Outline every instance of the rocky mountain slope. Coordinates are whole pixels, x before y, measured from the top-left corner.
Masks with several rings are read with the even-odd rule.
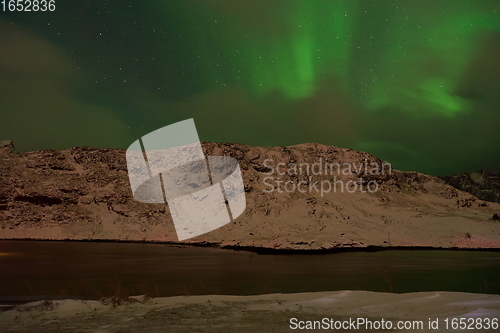
[[[253,147],[239,144],[213,143],[205,142],[203,147],[207,155],[234,157],[239,161],[244,180],[247,204],[246,210],[235,221],[209,233],[185,241],[184,243],[210,243],[222,246],[255,247],[274,249],[327,249],[374,246],[423,246],[446,247],[500,248],[500,222],[491,220],[494,213],[500,213],[500,205],[478,199],[471,194],[458,190],[439,178],[414,172],[368,172],[367,166],[383,168],[384,162],[367,153],[318,144],[304,144],[287,147]],[[148,204],[137,202],[133,197],[130,189],[124,150],[81,147],[61,151],[47,150],[16,154],[12,142],[3,142],[0,147],[0,239],[116,240],[178,242],[168,207],[162,204]],[[350,172],[313,174],[306,166],[312,167],[315,163],[365,166]],[[320,192],[321,183],[339,184],[337,189]],[[373,192],[359,190],[364,185],[371,184]],[[357,191],[351,193],[354,182],[361,184]],[[303,185],[300,192],[296,185],[300,183]]]
[[[500,203],[500,172],[479,170],[471,173],[464,173],[441,178],[454,187],[471,194],[482,200],[493,202]]]

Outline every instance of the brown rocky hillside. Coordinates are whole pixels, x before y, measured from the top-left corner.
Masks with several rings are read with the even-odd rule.
[[[203,147],[207,155],[231,156],[238,160],[243,174],[247,204],[245,212],[233,222],[209,233],[185,241],[185,243],[211,243],[223,246],[249,246],[276,249],[331,249],[349,247],[386,246],[412,246],[500,248],[500,222],[491,220],[493,213],[500,213],[500,204],[486,202],[453,187],[440,178],[413,172],[392,171],[384,174],[367,174],[361,170],[348,174],[307,175],[290,172],[284,175],[269,174],[269,164],[285,163],[282,172],[302,163],[312,165],[322,159],[324,163],[345,163],[382,166],[383,162],[367,153],[318,144],[304,144],[286,147],[254,147],[238,144],[204,142]],[[0,239],[44,239],[158,241],[178,241],[168,208],[161,204],[145,204],[135,201],[130,190],[124,150],[83,147],[73,148],[64,151],[46,150],[17,154],[11,142],[3,142],[0,149]],[[323,193],[309,187],[312,182],[359,181],[360,177],[379,189],[373,193],[334,191]],[[277,180],[294,184],[303,182],[306,193],[281,191],[265,192]]]

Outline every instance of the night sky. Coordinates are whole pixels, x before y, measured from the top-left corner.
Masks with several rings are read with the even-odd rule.
[[[19,152],[43,149],[64,149],[76,146],[126,148],[139,137],[153,130],[187,118],[194,118],[202,141],[231,142],[263,146],[289,145],[313,142],[366,151],[392,163],[394,168],[443,175],[480,169],[500,170],[500,0],[406,0],[402,1],[366,0],[162,0],[56,1],[56,11],[43,13],[0,13],[0,139],[13,139]]]

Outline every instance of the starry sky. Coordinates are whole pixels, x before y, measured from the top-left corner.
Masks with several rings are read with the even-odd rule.
[[[447,175],[481,169],[500,170],[500,0],[251,0],[161,0],[57,1],[54,12],[0,12],[0,139],[13,139],[19,152],[43,149],[65,149],[76,146],[126,148],[139,137],[161,127],[194,117],[201,141],[232,142],[263,146],[290,145],[313,142],[366,151],[392,164],[394,168],[438,175]]]

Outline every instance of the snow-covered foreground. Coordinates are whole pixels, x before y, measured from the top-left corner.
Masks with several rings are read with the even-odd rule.
[[[298,331],[302,328],[318,328],[310,331],[325,331],[329,328],[342,327],[352,330],[379,332],[392,325],[392,331],[427,332],[453,332],[452,326],[468,325],[481,323],[483,330],[475,328],[475,332],[496,332],[500,330],[496,324],[500,318],[500,295],[492,295],[449,292],[427,292],[399,294],[358,291],[329,292],[286,294],[274,294],[251,296],[225,296],[221,295],[173,297],[148,299],[141,296],[134,297],[123,304],[114,306],[109,302],[69,300],[31,303],[0,313],[0,331],[5,332],[281,332]],[[439,326],[435,329],[429,329],[429,321],[436,326],[436,318]],[[398,325],[405,326],[409,329],[397,329]]]

